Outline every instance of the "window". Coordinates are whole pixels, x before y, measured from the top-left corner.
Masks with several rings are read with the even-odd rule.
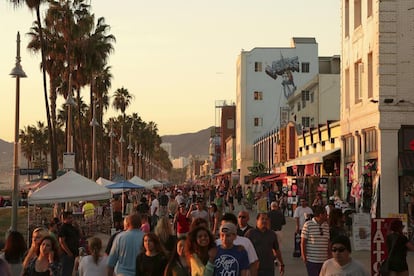
[[[311,118],[310,119],[310,127],[315,127],[314,121],[315,121],[313,117]]]
[[[262,72],[262,62],[255,62],[255,72]]]
[[[352,157],[354,154],[355,147],[354,146],[354,137],[352,136],[347,136],[344,141],[344,153],[345,157]]]
[[[349,108],[350,106],[350,81],[349,68],[345,69],[345,78],[344,82],[345,82],[344,88],[345,94],[345,108]]]
[[[300,111],[301,109],[301,105],[300,101],[298,102],[297,103],[297,111]]]
[[[361,25],[361,0],[354,0],[354,29],[355,29]]]
[[[368,52],[367,71],[368,85],[367,89],[368,94],[368,98],[372,98],[373,96],[373,55],[371,51],[369,54]]]
[[[355,95],[355,103],[357,103],[361,101],[362,97],[362,79],[363,65],[361,61],[361,59],[354,64],[354,77]]]
[[[310,99],[310,95],[309,91],[305,90],[303,90],[302,92],[301,90],[302,101],[309,101]]]
[[[310,63],[308,62],[302,62],[301,65],[301,72],[304,73],[309,73],[310,69]]]
[[[310,127],[310,117],[302,117],[302,126],[305,127]]]
[[[373,0],[367,0],[367,17],[369,17],[373,15],[373,10],[372,12],[373,6]]]
[[[302,100],[302,108],[303,110],[306,106],[306,101]]]
[[[228,119],[227,122],[227,129],[234,129],[235,125],[235,120],[233,119]]]
[[[348,37],[349,35],[349,0],[345,0],[345,4],[344,13],[345,13],[344,18],[344,33],[345,37]]]
[[[313,103],[314,101],[314,92],[310,93],[310,102]]]
[[[257,117],[255,117],[254,120],[254,125],[255,127],[262,126],[263,124],[263,118]]]
[[[254,100],[256,101],[263,100],[263,92],[261,91],[254,91]]]
[[[367,153],[372,152],[376,152],[377,150],[377,139],[376,130],[374,129],[370,129],[365,132],[365,152]]]

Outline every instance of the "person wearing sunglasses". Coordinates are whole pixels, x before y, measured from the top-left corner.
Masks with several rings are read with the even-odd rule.
[[[347,236],[343,235],[339,235],[334,238],[331,243],[331,251],[333,257],[324,262],[321,269],[320,276],[343,275],[364,276],[368,276],[369,274],[365,268],[360,262],[356,260],[351,257],[351,244],[350,240]]]
[[[304,261],[309,276],[318,276],[321,269],[322,265],[330,256],[329,244],[330,242],[330,235],[329,226],[327,222],[327,214],[325,208],[321,206],[315,206],[313,211],[314,217],[310,220],[305,223],[302,229],[301,236],[301,244],[302,260]]]

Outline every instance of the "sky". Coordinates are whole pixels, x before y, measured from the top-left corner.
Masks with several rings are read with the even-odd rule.
[[[249,51],[256,47],[290,47],[292,37],[314,37],[318,44],[319,56],[340,55],[340,0],[200,0],[156,0],[152,1],[132,0],[115,1],[111,0],[92,0],[91,5],[95,18],[104,17],[106,24],[111,26],[110,32],[116,37],[115,50],[109,59],[109,64],[112,68],[113,77],[109,95],[122,86],[135,96],[130,106],[126,111],[127,114],[137,113],[146,123],[151,121],[157,124],[159,136],[196,132],[217,124],[215,102],[222,100],[235,103],[236,95],[236,60],[242,50]],[[18,30],[21,35],[21,64],[28,77],[20,79],[20,130],[39,121],[46,122],[45,104],[43,95],[42,76],[40,69],[40,56],[29,52],[26,47],[29,40],[27,35],[36,16],[25,6],[16,9],[6,1],[1,1],[0,6],[0,23],[2,27],[2,40],[0,51],[0,139],[10,142],[14,141],[16,81],[9,75],[15,64],[16,56],[16,38]],[[104,118],[109,118],[118,114],[111,106]],[[84,100],[89,103],[86,89]]]

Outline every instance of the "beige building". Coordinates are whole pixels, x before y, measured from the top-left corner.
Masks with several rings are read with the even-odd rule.
[[[414,142],[414,127],[413,123],[414,113],[414,41],[414,5],[413,1],[391,0],[342,0],[342,43],[341,66],[341,107],[342,149],[341,163],[344,182],[342,194],[353,192],[365,211],[381,217],[386,217],[391,213],[405,213],[407,206],[405,194],[414,192],[413,169],[413,157],[410,142]]]

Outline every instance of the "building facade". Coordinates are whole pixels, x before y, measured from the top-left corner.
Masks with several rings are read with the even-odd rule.
[[[414,20],[413,2],[409,1],[388,0],[384,1],[362,0],[342,0],[342,44],[341,67],[341,113],[343,178],[347,186],[366,195],[362,200],[361,207],[375,216],[387,217],[390,213],[407,213],[407,195],[414,192],[413,168],[414,128],[413,124],[414,112],[414,66],[414,31],[412,27]]]
[[[314,38],[293,38],[291,47],[281,48],[255,48],[250,51],[242,51],[237,60],[236,93],[236,152],[237,168],[240,173],[240,184],[247,184],[249,180],[249,172],[248,167],[253,165],[253,144],[256,139],[288,122],[289,118],[289,112],[286,100],[300,87],[315,77],[319,73],[318,52],[318,46]]]

